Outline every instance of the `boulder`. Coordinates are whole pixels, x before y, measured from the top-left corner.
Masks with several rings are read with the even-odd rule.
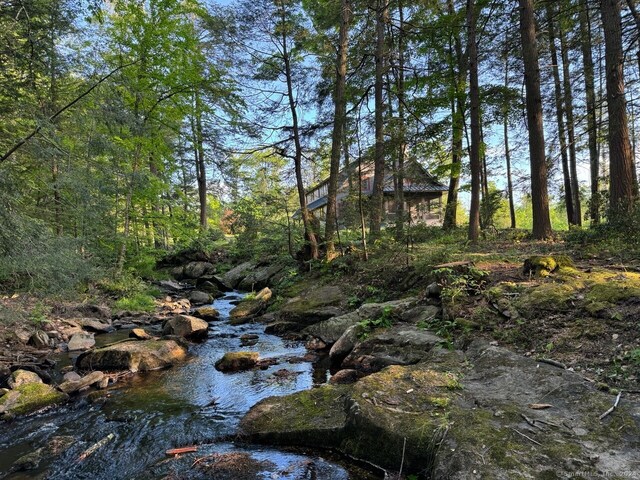
[[[329,380],[331,384],[350,384],[354,383],[358,380],[359,376],[358,371],[351,369],[342,369],[337,372],[331,376],[330,380]]]
[[[77,381],[81,379],[82,378],[77,372],[73,371],[69,371],[64,374],[63,379],[64,382],[69,381]]]
[[[345,330],[341,337],[334,343],[330,350],[329,356],[333,363],[340,362],[351,352],[364,332],[364,330],[360,325],[356,324],[351,326]]]
[[[154,370],[168,367],[185,360],[187,355],[187,350],[176,341],[171,339],[162,340],[128,341],[93,350],[80,355],[76,362],[77,367],[84,370],[98,369],[104,371],[119,371],[123,370],[140,371]]]
[[[93,318],[80,318],[75,320],[83,329],[94,332],[99,333],[108,333],[114,330],[113,326],[111,325],[111,321],[103,321],[97,320]]]
[[[388,311],[398,318],[415,303],[417,299],[410,298],[382,303],[370,303],[364,304],[354,311],[319,322],[304,329],[303,333],[319,338],[330,345],[336,342],[344,333],[348,328],[365,320],[369,320],[381,316],[383,312]]]
[[[0,398],[0,414],[7,418],[30,413],[55,404],[62,403],[68,399],[67,395],[56,390],[52,386],[42,383],[38,376],[38,381],[31,381],[15,385],[11,390]]]
[[[175,267],[171,269],[171,275],[175,280],[180,281],[184,280],[186,278],[184,274],[184,267],[185,266],[181,265]]]
[[[270,286],[272,286],[271,279],[286,268],[286,264],[278,262],[262,266],[260,266],[255,268],[244,278],[239,283],[238,288],[242,290],[250,291]]]
[[[11,340],[16,343],[27,344],[34,332],[30,329],[19,327],[17,327],[10,332]]]
[[[89,333],[81,332],[73,335],[70,339],[68,343],[68,351],[74,351],[86,350],[95,346],[95,342],[94,333]]]
[[[32,334],[28,342],[28,344],[32,345],[37,348],[48,348],[54,346],[55,343],[44,330],[38,330]]]
[[[259,359],[259,352],[243,351],[238,352],[231,352],[225,353],[225,355],[215,363],[215,368],[220,371],[225,372],[233,372],[252,369],[257,366]]]
[[[70,436],[54,436],[46,445],[24,455],[14,462],[12,466],[12,471],[24,471],[35,470],[40,466],[42,462],[46,460],[50,462],[53,458],[51,457],[59,456],[71,446],[76,440]]]
[[[214,297],[217,298],[223,296],[221,292],[215,284],[209,281],[205,281],[197,284],[197,288],[201,291],[208,293]]]
[[[625,478],[640,459],[640,419],[637,414],[640,404],[632,397],[620,403],[615,411],[602,420],[598,418],[614,403],[614,397],[601,392],[579,375],[475,340],[465,352],[452,352],[433,347],[439,361],[406,366],[394,365],[359,380],[353,385],[327,386],[282,397],[270,397],[256,404],[240,422],[240,432],[249,441],[288,445],[331,448],[393,470],[398,469],[398,460],[402,458],[404,474],[455,480],[531,478],[550,479],[559,478],[558,471],[567,476],[596,476],[604,472],[613,477]],[[345,372],[344,376],[353,378],[354,372]],[[547,407],[539,410],[540,402]]]
[[[256,263],[252,262],[244,262],[222,275],[221,279],[223,283],[233,288],[237,288],[241,281],[256,267]]]
[[[425,325],[436,318],[437,318],[440,313],[440,308],[436,306],[432,305],[420,305],[409,309],[402,313],[401,317],[402,321],[413,324],[421,324]]]
[[[129,333],[128,337],[131,338],[139,340],[149,340],[153,338],[152,336],[143,329],[141,328],[133,328]]]
[[[198,308],[194,310],[193,315],[197,317],[207,321],[211,321],[218,320],[220,315],[218,311],[211,306],[204,306]]]
[[[161,289],[166,292],[174,293],[178,293],[184,290],[185,286],[178,282],[170,280],[161,280],[154,283]]]
[[[243,334],[240,338],[240,342],[242,346],[251,346],[255,345],[258,341],[259,340],[259,336],[255,334]]]
[[[206,338],[208,329],[208,324],[204,320],[188,315],[178,315],[168,320],[167,320],[163,327],[163,335],[174,335],[180,337],[191,339],[199,339]]]
[[[294,332],[299,329],[299,325],[297,322],[279,321],[275,321],[267,324],[264,331],[268,334],[281,335],[287,333]]]
[[[245,319],[249,319],[263,311],[266,307],[266,303],[262,300],[256,299],[246,299],[248,300],[243,300],[235,307],[230,311],[229,315],[231,320]]]
[[[43,383],[42,380],[36,373],[26,370],[19,369],[13,372],[10,377],[8,381],[8,385],[10,389],[15,389],[23,385],[33,383]]]
[[[444,339],[427,330],[408,325],[400,325],[386,329],[380,329],[355,345],[342,363],[342,367],[355,369],[364,374],[370,374],[390,365],[410,365],[415,364],[428,358],[432,349],[436,346],[443,343]]]
[[[67,380],[59,385],[59,389],[66,394],[70,394],[95,384],[100,384],[105,377],[104,373],[100,371],[94,371],[76,380]]]
[[[289,300],[281,309],[279,314],[280,320],[295,322],[299,324],[299,330],[305,327],[319,322],[345,313],[347,299],[346,295],[340,287],[333,285],[328,285],[309,289],[300,295]]]
[[[267,287],[264,287],[256,294],[254,298],[257,300],[261,300],[262,301],[267,302],[271,299],[272,295],[272,291]]]
[[[191,279],[197,279],[205,275],[214,274],[216,270],[214,265],[208,262],[193,261],[184,266],[183,274],[184,278]]]
[[[72,305],[62,304],[58,304],[53,307],[53,313],[70,318],[77,317],[82,317],[95,318],[104,320],[108,320],[112,317],[112,312],[110,308],[104,305],[100,305],[85,303],[81,303]]]
[[[563,255],[559,255],[555,256],[532,256],[526,259],[524,263],[523,270],[523,275],[533,275],[545,277],[554,272],[561,267],[574,267],[574,264],[570,257]]]
[[[196,287],[199,288],[203,284],[208,282],[209,283],[215,285],[216,289],[220,292],[228,292],[233,290],[233,288],[226,284],[220,276],[216,275],[205,275],[197,279],[196,283]]]
[[[192,305],[200,305],[211,304],[214,300],[212,295],[206,292],[195,290],[189,293],[188,299]]]
[[[346,391],[344,387],[330,386],[326,385],[321,387],[282,397],[270,397],[254,405],[241,421],[239,428],[240,435],[251,441],[264,442],[275,444],[328,448],[338,446],[347,422],[347,414],[344,397]]]

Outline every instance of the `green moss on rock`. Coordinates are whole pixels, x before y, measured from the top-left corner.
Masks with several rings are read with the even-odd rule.
[[[336,447],[340,444],[347,417],[345,406],[345,387],[329,385],[300,392],[283,397],[270,397],[256,404],[242,420],[240,426],[241,434],[250,438],[251,440],[290,445],[297,445],[327,447]]]
[[[67,395],[54,389],[52,386],[42,383],[37,383],[26,383],[15,387],[12,391],[0,398],[0,409],[4,410],[5,415],[11,416],[27,414],[54,404],[62,403],[68,399]]]
[[[239,351],[237,352],[229,352],[224,354],[224,356],[215,363],[215,369],[225,372],[232,372],[251,369],[255,367],[259,358],[259,352],[243,351]]]

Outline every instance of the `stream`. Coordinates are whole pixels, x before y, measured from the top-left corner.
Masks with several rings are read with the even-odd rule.
[[[210,323],[208,341],[190,346],[190,360],[174,368],[129,376],[106,391],[90,393],[61,407],[0,424],[0,478],[13,480],[45,478],[60,479],[184,479],[212,478],[322,479],[330,480],[379,478],[326,452],[313,453],[256,446],[237,446],[231,441],[241,418],[255,403],[269,396],[289,394],[327,382],[327,365],[294,360],[307,354],[304,344],[265,334],[263,324],[228,325],[228,314],[242,294],[232,291],[212,305],[221,313],[221,320]],[[246,471],[227,476],[207,475],[193,465],[196,460],[215,453],[247,453],[265,467],[250,474]],[[284,358],[281,362],[266,369],[234,373],[220,373],[213,365],[226,351],[251,350],[260,352],[261,358]],[[75,440],[70,448],[58,456],[45,455],[37,468],[21,472],[11,471],[17,459],[51,443],[52,438],[69,435]],[[174,458],[165,454],[167,449],[197,444],[199,451]],[[129,331],[120,331],[96,336],[99,345],[123,338]],[[259,342],[251,347],[240,347],[241,334],[259,334]],[[85,459],[78,460],[82,453],[111,434],[112,438]],[[297,373],[281,377],[273,374],[281,368]],[[72,361],[66,354],[59,359],[59,366]]]

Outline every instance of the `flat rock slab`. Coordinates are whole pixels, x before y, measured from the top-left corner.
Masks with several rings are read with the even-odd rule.
[[[132,340],[93,350],[80,355],[77,360],[78,369],[85,370],[119,371],[127,370],[136,371],[143,371],[154,370],[168,367],[185,360],[188,351],[174,340],[150,340],[142,341]]]
[[[252,440],[278,444],[331,447],[395,471],[404,455],[404,473],[457,480],[482,478],[493,479],[560,479],[568,476],[627,478],[636,471],[640,458],[640,404],[623,395],[619,408],[601,421],[598,417],[613,404],[615,397],[596,390],[594,386],[575,373],[537,362],[504,349],[475,341],[466,352],[447,352],[434,345],[429,360],[410,366],[394,365],[360,379],[353,385],[341,385],[339,390],[324,387],[283,397],[268,398],[254,406],[240,423],[241,432]],[[545,403],[550,406],[542,411],[530,407],[536,403]]]

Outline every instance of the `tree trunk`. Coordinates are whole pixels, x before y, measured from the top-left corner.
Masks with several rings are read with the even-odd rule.
[[[527,119],[529,131],[529,141],[531,177],[531,186],[533,222],[533,237],[539,239],[545,239],[550,237],[552,233],[549,211],[547,176],[541,94],[540,89],[540,73],[538,59],[535,19],[533,7],[533,0],[519,0],[520,10],[520,22],[525,78]]]
[[[341,0],[341,11],[342,11],[339,34],[339,43],[336,66],[336,81],[334,93],[334,122],[333,126],[330,171],[328,186],[327,207],[325,234],[327,253],[327,259],[330,260],[336,256],[334,237],[337,230],[337,201],[338,179],[340,169],[341,149],[342,138],[344,134],[345,123],[345,90],[347,66],[348,28],[351,14],[349,0]]]
[[[596,115],[596,102],[595,87],[594,66],[592,57],[590,21],[589,17],[588,0],[581,0],[581,5],[579,18],[580,22],[580,38],[583,61],[583,68],[585,80],[586,110],[588,141],[590,164],[591,194],[590,211],[591,224],[596,225],[600,222],[599,168],[600,169],[599,163]]]
[[[558,130],[558,136],[560,147],[561,161],[564,184],[564,196],[567,219],[569,225],[575,225],[575,217],[571,174],[569,166],[569,161],[566,138],[563,107],[562,89],[559,71],[559,62],[557,53],[554,14],[552,4],[547,2],[546,9],[548,27],[550,52],[552,65],[551,66],[554,83],[555,105]]]
[[[287,32],[284,25],[281,30],[282,52],[282,56],[284,63],[284,70],[287,90],[287,94],[292,123],[293,136],[295,149],[294,156],[294,165],[297,189],[300,205],[301,215],[304,228],[305,239],[309,248],[308,256],[312,259],[319,259],[319,254],[318,241],[313,226],[312,215],[307,207],[302,174],[302,150],[296,104],[293,89],[293,82],[288,44]],[[279,6],[283,24],[285,23],[285,18],[284,5]]]
[[[471,204],[469,218],[469,224],[468,239],[474,243],[478,241],[480,228],[480,176],[481,172],[480,145],[481,141],[480,126],[480,104],[478,70],[478,56],[476,38],[476,30],[477,16],[475,10],[475,4],[474,0],[467,0],[467,14],[468,44],[467,49],[469,57],[469,74],[470,118],[471,136],[470,155],[471,177]]]
[[[504,136],[505,156],[507,176],[507,190],[509,205],[510,218],[511,224],[510,228],[515,229],[516,227],[515,205],[514,204],[511,168],[511,159],[509,145],[508,127],[509,109],[510,111],[508,100],[505,95],[505,98],[503,108],[503,130]],[[505,46],[504,62],[505,60],[505,74],[504,79],[505,93],[509,85],[509,75],[508,62],[509,56]]]
[[[634,184],[632,164],[633,160],[631,150],[627,120],[623,66],[624,59],[622,45],[621,10],[621,0],[601,0],[600,3],[605,43],[606,84],[607,90],[607,100],[609,123],[609,152],[610,174],[610,219],[623,219],[632,210],[634,199]]]
[[[404,168],[407,145],[406,134],[405,107],[405,83],[404,70],[405,66],[404,15],[403,0],[398,0],[398,9],[400,26],[398,34],[398,77],[397,81],[398,111],[398,118],[399,122],[398,131],[398,143],[396,181],[396,240],[400,241],[404,235],[405,212],[404,207]]]
[[[383,115],[384,111],[383,90],[383,81],[386,68],[385,35],[385,26],[388,15],[388,4],[386,0],[377,0],[376,7],[376,42],[375,65],[375,148],[373,188],[370,209],[370,237],[375,240],[380,235],[383,210],[383,195],[385,167],[384,130]]]
[[[447,200],[443,222],[443,229],[448,230],[455,228],[457,224],[457,212],[459,180],[462,167],[463,144],[464,130],[464,120],[466,97],[465,83],[467,67],[467,63],[463,52],[461,39],[459,33],[454,37],[454,50],[457,63],[457,72],[452,72],[452,79],[455,85],[454,92],[454,96],[451,100],[452,124],[452,158],[451,169]],[[452,0],[448,0],[447,5],[449,15],[456,14]]]
[[[571,173],[571,183],[573,210],[574,215],[572,224],[582,226],[582,215],[580,201],[579,183],[577,173],[576,143],[575,134],[575,124],[573,110],[573,96],[571,84],[569,64],[569,55],[565,29],[560,28],[559,32],[561,49],[561,56],[563,64],[563,77],[564,97],[568,144],[570,175]]]
[[[208,229],[207,214],[207,187],[206,168],[202,122],[202,107],[199,92],[195,91],[195,110],[194,114],[195,118],[195,132],[196,167],[200,215],[199,220],[200,230],[204,232]]]

